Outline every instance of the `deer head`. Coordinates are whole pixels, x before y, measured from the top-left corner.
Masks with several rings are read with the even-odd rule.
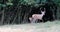
[[[45,15],[45,11],[41,11],[42,15]]]

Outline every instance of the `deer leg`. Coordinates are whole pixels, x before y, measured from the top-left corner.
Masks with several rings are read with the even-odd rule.
[[[35,23],[36,19],[32,18],[31,16],[29,19],[31,23]]]
[[[37,20],[33,18],[31,22],[31,23],[35,23],[36,21]]]

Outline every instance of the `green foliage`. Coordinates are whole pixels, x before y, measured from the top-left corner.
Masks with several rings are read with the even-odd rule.
[[[28,4],[29,5],[37,3],[33,0],[20,0],[21,4]]]
[[[47,1],[45,0],[40,1],[43,3],[44,3]]]
[[[4,4],[0,4],[0,7],[6,7],[6,5]]]
[[[60,6],[60,0],[53,0],[55,4],[56,2],[57,6]]]
[[[27,5],[35,6],[39,6],[39,4],[37,3],[44,2],[45,4],[46,0],[41,0],[43,1],[37,0],[22,0],[18,1],[22,4]]]
[[[11,3],[13,1],[14,0],[9,0],[7,1]]]
[[[40,3],[46,3],[47,0],[18,0],[20,1],[16,0],[15,1],[18,1],[18,3],[26,5],[33,5],[31,6],[35,5],[33,6],[38,6],[38,3],[42,2]],[[13,5],[12,1],[13,3],[14,1],[15,0],[7,0],[6,5]],[[56,5],[57,3],[57,6],[60,6],[60,0],[52,0]],[[1,3],[0,5],[1,7]],[[4,6],[4,5],[3,4],[3,6]]]
[[[7,2],[6,5],[13,5],[13,3],[11,3]]]
[[[8,0],[8,2],[6,2],[6,5],[13,5],[12,1],[14,0]]]

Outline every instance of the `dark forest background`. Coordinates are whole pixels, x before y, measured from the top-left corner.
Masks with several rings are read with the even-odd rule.
[[[43,5],[47,3],[50,7],[51,5],[51,10],[53,11],[55,19],[58,20],[60,20],[60,0],[0,0],[0,24],[17,24],[28,23],[28,19],[27,21],[28,17],[28,15],[32,9],[32,7],[38,7]]]

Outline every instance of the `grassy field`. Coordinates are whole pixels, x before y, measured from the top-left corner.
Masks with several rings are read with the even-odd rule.
[[[58,20],[51,22],[49,22],[49,21],[45,23],[34,23],[24,24],[20,24],[16,25],[18,24],[10,25],[4,25],[0,26],[0,32],[60,32],[60,21],[56,21]]]

